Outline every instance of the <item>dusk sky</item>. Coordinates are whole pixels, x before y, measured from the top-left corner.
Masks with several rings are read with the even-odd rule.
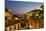
[[[24,14],[32,9],[34,9],[39,6],[43,5],[43,3],[37,2],[29,2],[17,1],[6,1],[5,4],[6,8],[11,9],[12,12],[17,15],[21,15]]]

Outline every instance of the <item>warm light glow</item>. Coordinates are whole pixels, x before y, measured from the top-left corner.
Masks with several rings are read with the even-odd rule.
[[[15,19],[16,20],[18,20],[17,16]]]
[[[31,28],[32,28],[31,24],[30,27]]]
[[[35,15],[38,16],[38,14]]]

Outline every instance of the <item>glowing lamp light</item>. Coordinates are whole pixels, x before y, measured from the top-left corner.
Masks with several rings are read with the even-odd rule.
[[[38,14],[35,15],[38,16]]]
[[[15,19],[16,20],[18,20],[17,16]]]
[[[32,28],[32,26],[29,27]]]
[[[31,28],[32,28],[31,24],[30,27]]]

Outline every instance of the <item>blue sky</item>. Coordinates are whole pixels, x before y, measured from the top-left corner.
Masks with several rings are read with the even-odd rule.
[[[29,2],[17,1],[6,1],[5,4],[6,8],[7,8],[11,9],[13,13],[17,15],[21,15],[24,14],[32,9],[33,9],[39,6],[43,5],[43,3],[37,2]]]

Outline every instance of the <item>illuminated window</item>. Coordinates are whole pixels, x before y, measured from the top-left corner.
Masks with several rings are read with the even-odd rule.
[[[36,16],[39,16],[37,13]]]

